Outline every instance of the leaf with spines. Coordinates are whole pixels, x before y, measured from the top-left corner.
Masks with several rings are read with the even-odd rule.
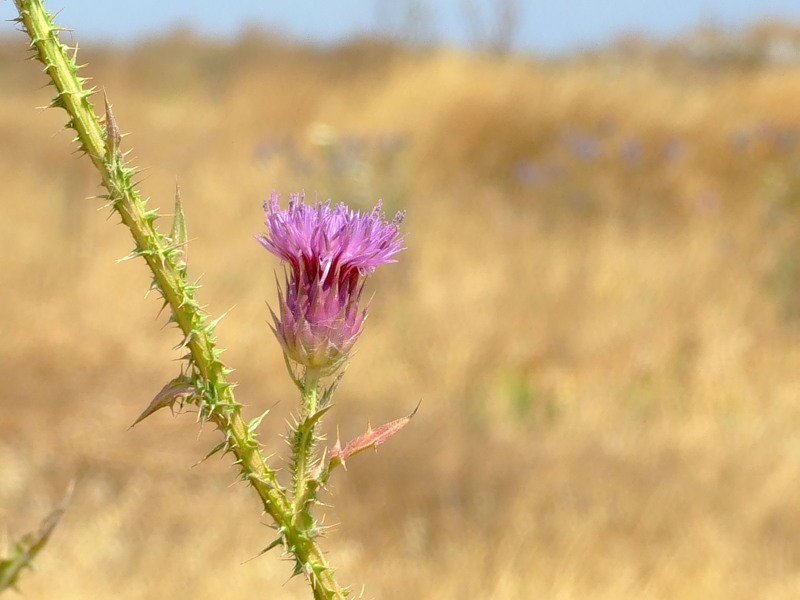
[[[418,410],[419,404],[409,415],[384,424],[373,430],[370,425],[365,433],[353,439],[343,449],[339,439],[330,451],[330,459],[326,471],[323,475],[325,480],[331,471],[340,464],[346,467],[346,460],[352,456],[368,449],[376,449],[397,433],[410,422]]]
[[[137,424],[161,408],[168,407],[172,410],[176,402],[184,403],[189,399],[196,396],[198,391],[193,382],[190,378],[183,374],[168,382],[154,398],[148,406],[139,416],[129,428],[133,428]]]
[[[248,441],[253,445],[251,446],[255,447],[259,444],[256,442],[257,431],[263,419],[271,410],[268,409],[259,416],[250,421],[247,426]]]
[[[182,205],[179,185],[176,182],[174,214],[170,236],[171,245],[176,249],[175,263],[180,272],[184,275],[186,270],[188,258],[188,240],[187,229]]]
[[[110,162],[119,154],[119,147],[122,137],[111,107],[104,92],[105,112],[105,130],[106,152],[106,160]]]

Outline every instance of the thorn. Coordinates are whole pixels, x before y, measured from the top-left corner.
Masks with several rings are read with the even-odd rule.
[[[200,460],[191,467],[195,467],[203,463],[216,453],[223,451],[227,452],[231,449],[228,444],[228,440],[227,439],[222,442],[216,446],[207,454]]]
[[[230,309],[227,310],[222,314],[205,327],[209,333],[213,333],[218,324],[237,306],[233,305]]]
[[[252,434],[257,430],[261,423],[263,419],[270,411],[270,409],[268,409],[259,416],[255,418],[249,423],[247,427],[250,434]]]
[[[181,342],[172,349],[176,350],[176,351],[186,347],[189,345],[195,335],[195,331],[191,331],[185,335]]]
[[[285,543],[281,534],[277,539],[272,542],[256,555],[246,560],[241,564],[245,564],[261,556],[277,546],[284,545],[285,547]]]

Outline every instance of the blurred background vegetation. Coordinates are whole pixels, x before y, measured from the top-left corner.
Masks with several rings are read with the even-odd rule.
[[[190,236],[189,267],[213,316],[234,307],[217,331],[251,418],[272,407],[261,436],[271,452],[286,450],[280,437],[297,401],[268,323],[266,302],[275,305],[275,262],[251,237],[263,230],[261,204],[271,191],[306,193],[368,209],[381,197],[389,213],[405,208],[408,251],[372,279],[371,315],[327,423],[329,439],[350,437],[423,404],[412,424],[374,456],[359,457],[334,479],[326,522],[340,524],[324,542],[343,582],[365,586],[365,598],[638,598],[796,598],[800,592],[800,511],[794,498],[800,481],[800,103],[800,29],[767,22],[733,36],[707,28],[666,43],[630,36],[606,47],[549,60],[511,54],[497,43],[469,53],[396,38],[360,39],[333,47],[304,45],[254,31],[226,44],[180,32],[129,47],[95,46],[80,50],[85,73],[107,92],[153,205],[170,212],[176,180],[180,183]],[[225,459],[191,467],[219,441],[190,415],[172,418],[165,410],[128,432],[129,425],[177,369],[177,334],[166,325],[143,264],[114,262],[132,249],[127,231],[107,223],[96,175],[62,130],[64,113],[34,109],[47,104],[51,93],[19,34],[0,41],[0,236],[4,246],[0,283],[0,521],[12,538],[35,527],[76,476],[73,501],[35,570],[20,582],[27,598],[306,598],[307,591],[273,555],[246,562],[272,539],[253,494],[237,483]]]

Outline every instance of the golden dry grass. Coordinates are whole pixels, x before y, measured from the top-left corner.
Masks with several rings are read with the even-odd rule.
[[[301,188],[363,207],[383,196],[390,211],[407,208],[408,251],[374,278],[371,315],[327,426],[349,438],[365,426],[405,414],[422,398],[422,408],[413,423],[376,456],[360,457],[335,479],[327,521],[341,524],[324,542],[343,582],[365,585],[365,598],[794,599],[800,595],[800,511],[795,496],[800,480],[800,170],[800,67],[704,68],[673,61],[621,62],[601,59],[550,64],[442,52],[412,53],[365,42],[326,52],[271,43],[253,35],[225,48],[188,39],[86,53],[87,73],[106,89],[144,175],[141,190],[169,212],[175,178],[180,182],[191,237],[190,273],[204,276],[200,296],[214,315],[236,306],[217,331],[252,417],[272,405],[262,436],[275,452],[295,400],[269,329],[264,301],[274,302],[273,260],[251,239],[262,227],[260,203],[273,189],[285,194]],[[175,332],[164,326],[143,265],[114,262],[132,247],[125,230],[106,222],[89,162],[74,156],[61,112],[34,110],[49,99],[37,66],[25,61],[22,36],[0,47],[0,169],[4,268],[0,272],[0,369],[3,409],[0,413],[0,521],[13,538],[33,528],[77,476],[74,499],[54,538],[21,584],[27,598],[307,598],[306,589],[274,555],[245,562],[270,541],[270,530],[259,524],[257,503],[224,460],[190,467],[218,441],[214,431],[198,432],[192,415],[157,414],[129,432],[126,427],[175,372]],[[339,136],[334,147],[314,146],[308,135],[314,123],[328,124]]]

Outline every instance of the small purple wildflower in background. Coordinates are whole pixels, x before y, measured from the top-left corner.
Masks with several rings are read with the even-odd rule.
[[[644,152],[642,142],[637,138],[629,135],[623,142],[621,148],[621,152],[624,159],[630,164],[635,165],[639,164],[643,156]]]
[[[574,156],[585,161],[590,162],[600,157],[602,152],[601,144],[600,140],[576,130],[569,128],[561,132],[561,137],[562,141]]]
[[[355,211],[340,203],[332,208],[330,202],[306,204],[304,194],[292,194],[287,210],[280,209],[277,195],[273,194],[265,206],[267,233],[256,238],[264,247],[289,265],[284,292],[279,287],[279,316],[271,310],[274,323],[273,330],[287,357],[307,369],[318,370],[322,376],[331,374],[342,365],[361,331],[367,310],[359,307],[365,279],[378,266],[394,261],[393,256],[403,249],[399,230],[404,214],[398,212],[393,221],[387,223],[380,201],[370,213]]]
[[[677,161],[684,157],[687,153],[687,145],[681,140],[677,138],[670,138],[664,145],[662,150],[664,161],[671,162]]]

